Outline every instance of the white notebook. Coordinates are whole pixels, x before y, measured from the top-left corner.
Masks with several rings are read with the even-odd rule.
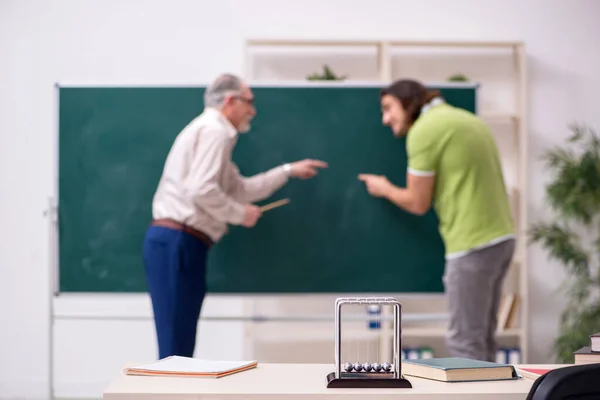
[[[239,372],[254,368],[259,364],[256,360],[250,361],[231,361],[209,360],[176,356],[172,356],[147,364],[134,367],[126,368],[124,372],[128,375],[157,376],[203,377],[212,377],[217,378]]]

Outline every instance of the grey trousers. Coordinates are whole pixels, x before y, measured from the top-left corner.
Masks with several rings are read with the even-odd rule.
[[[503,282],[510,265],[515,249],[515,239],[510,239],[488,247],[483,248],[454,259],[447,260],[443,279],[448,303],[448,310],[450,318],[446,340],[446,345],[451,356],[468,358],[486,361],[496,361],[496,346],[495,333],[497,326],[497,314],[501,297]]]

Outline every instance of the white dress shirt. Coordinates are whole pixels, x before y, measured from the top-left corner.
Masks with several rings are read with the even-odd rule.
[[[238,225],[243,222],[245,214],[244,205],[267,198],[286,183],[289,177],[289,166],[280,166],[251,177],[241,177],[238,167],[232,162],[231,155],[237,139],[238,132],[233,126],[216,108],[206,108],[202,113],[188,124],[177,136],[167,157],[159,184],[153,199],[152,213],[154,219],[169,218],[203,232],[216,242],[226,233],[228,224]]]

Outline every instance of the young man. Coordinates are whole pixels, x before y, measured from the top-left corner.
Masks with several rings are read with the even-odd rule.
[[[364,174],[359,176],[372,196],[385,198],[407,211],[419,215],[425,214],[433,203],[440,222],[440,231],[446,247],[446,264],[444,278],[450,316],[447,345],[451,355],[476,359],[494,361],[496,356],[495,332],[497,324],[496,317],[504,278],[513,256],[515,245],[514,226],[497,147],[489,128],[474,114],[446,103],[437,91],[428,91],[421,83],[411,80],[399,80],[381,92],[382,123],[391,128],[395,136],[407,136],[408,171],[406,188],[395,187],[383,176]]]
[[[205,282],[207,254],[211,245],[221,239],[226,234],[229,224],[253,227],[261,216],[260,208],[251,203],[267,198],[286,183],[289,177],[306,179],[314,177],[319,169],[327,166],[325,162],[308,159],[280,166],[251,177],[243,177],[231,158],[238,134],[250,131],[250,122],[256,113],[252,91],[236,76],[226,74],[219,77],[206,90],[204,98],[205,110],[186,126],[175,140],[169,153],[153,201],[153,221],[145,236],[143,252],[148,287],[152,302],[160,358],[175,355],[193,357],[198,319],[206,290]]]

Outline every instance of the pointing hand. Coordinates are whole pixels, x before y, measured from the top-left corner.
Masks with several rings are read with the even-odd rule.
[[[369,174],[360,174],[358,178],[361,181],[365,182],[366,187],[368,191],[372,196],[379,197],[384,197],[388,191],[391,185],[387,178],[384,176]]]
[[[304,179],[312,178],[318,174],[318,168],[327,168],[328,164],[324,161],[309,159],[304,160],[295,162],[291,164],[291,171],[290,175],[297,178]]]

